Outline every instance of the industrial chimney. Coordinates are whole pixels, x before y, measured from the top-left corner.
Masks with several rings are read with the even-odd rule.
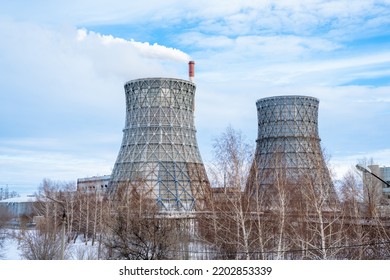
[[[195,62],[193,61],[189,61],[189,80],[192,82],[194,82],[195,70]]]
[[[119,187],[140,180],[147,188],[152,190],[153,196],[161,210],[172,211],[191,211],[199,208],[209,188],[209,183],[197,144],[193,107],[196,85],[190,81],[172,78],[144,78],[130,81],[125,84],[126,104],[126,120],[121,147],[111,176],[110,185],[111,192]],[[190,61],[190,77],[193,76],[193,65]]]

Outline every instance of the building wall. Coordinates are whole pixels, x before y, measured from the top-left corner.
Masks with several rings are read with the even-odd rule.
[[[382,182],[381,181],[370,174],[366,172],[364,172],[363,177],[363,182],[365,186],[373,187],[375,189],[376,199],[379,204],[383,204],[383,199],[390,199],[390,190],[389,186]],[[378,165],[370,165],[368,167],[370,171],[379,177],[383,180],[390,184],[390,167],[384,167],[386,166],[381,167]]]
[[[93,192],[97,191],[98,192],[106,192],[109,184],[110,179],[111,175],[106,175],[104,176],[96,176],[85,178],[81,178],[77,179],[77,190],[82,191],[86,191]]]
[[[381,173],[383,180],[390,184],[390,167],[382,167],[380,168],[381,172]]]
[[[28,196],[26,197],[16,197],[3,200],[0,201],[0,207],[4,207],[13,217],[32,216],[34,213],[34,209],[33,207],[36,200],[35,196]]]

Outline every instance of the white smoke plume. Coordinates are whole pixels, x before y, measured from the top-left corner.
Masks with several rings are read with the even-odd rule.
[[[190,56],[182,51],[172,48],[157,44],[158,43],[151,44],[148,42],[139,42],[132,40],[134,39],[128,40],[112,36],[113,35],[104,35],[83,29],[79,29],[77,35],[78,41],[83,41],[88,39],[88,37],[92,37],[99,40],[102,44],[107,45],[116,45],[114,44],[125,46],[136,50],[143,56],[147,58],[166,60],[170,60],[180,62],[187,62],[190,60]]]

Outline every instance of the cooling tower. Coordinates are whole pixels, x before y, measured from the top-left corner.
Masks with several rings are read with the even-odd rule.
[[[126,104],[126,120],[121,147],[111,176],[110,189],[114,190],[120,185],[138,181],[142,181],[146,188],[151,189],[154,197],[162,210],[189,211],[196,209],[204,197],[204,192],[208,190],[209,184],[197,144],[194,122],[194,98],[196,86],[193,82],[171,78],[146,78],[129,81],[125,84]]]
[[[291,185],[305,184],[310,180],[318,189],[322,188],[325,189],[329,196],[335,198],[334,188],[327,168],[324,159],[320,145],[320,140],[318,132],[318,114],[319,100],[315,98],[306,96],[279,96],[261,99],[256,102],[258,117],[258,135],[254,163],[252,169],[252,181],[247,187],[252,194],[260,190],[267,190],[267,189],[282,181]]]

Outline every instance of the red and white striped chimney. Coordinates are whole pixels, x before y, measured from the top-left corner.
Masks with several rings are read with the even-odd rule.
[[[195,68],[195,62],[193,61],[189,61],[189,80],[192,82],[194,82]]]

